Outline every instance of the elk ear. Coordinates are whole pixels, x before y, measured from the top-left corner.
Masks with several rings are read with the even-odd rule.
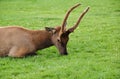
[[[68,36],[71,32],[68,30],[64,33],[63,34],[64,36]]]
[[[56,29],[51,27],[45,27],[45,30],[49,32],[55,33],[56,31]]]

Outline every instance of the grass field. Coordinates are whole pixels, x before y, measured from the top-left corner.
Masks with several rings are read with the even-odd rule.
[[[30,56],[23,58],[14,58],[8,57],[0,58],[0,79],[120,79],[120,0],[28,0],[0,0],[0,26],[4,26],[17,25],[22,26],[26,28],[33,29],[44,29],[45,26],[49,26],[53,27],[59,25],[61,25],[62,21],[67,10],[72,6],[77,3],[81,3],[82,5],[80,7],[73,11],[68,21],[68,28],[73,25],[76,21],[81,12],[88,6],[90,6],[90,10],[89,11],[82,20],[81,24],[79,26],[75,31],[75,32],[70,35],[70,39],[67,46],[69,54],[68,56],[60,56],[57,50],[54,46],[43,50],[38,51],[38,55],[36,56]]]

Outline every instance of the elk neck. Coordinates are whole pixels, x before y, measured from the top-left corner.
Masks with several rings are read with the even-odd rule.
[[[49,47],[53,45],[51,38],[52,37],[52,33],[49,32],[45,30],[36,30],[38,31],[33,31],[31,32],[32,36],[32,41],[35,46],[36,50],[38,50],[43,49]]]

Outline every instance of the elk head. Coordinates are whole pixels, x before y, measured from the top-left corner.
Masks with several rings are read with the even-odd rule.
[[[86,8],[82,13],[78,19],[78,20],[75,25],[70,28],[67,30],[66,31],[66,26],[68,17],[72,10],[79,6],[81,4],[78,4],[74,6],[70,8],[71,9],[67,11],[69,12],[67,12],[63,21],[62,25],[55,28],[50,28],[46,27],[47,32],[48,31],[51,31],[52,33],[52,38],[51,36],[52,43],[56,46],[59,51],[61,55],[67,55],[68,53],[67,52],[67,48],[66,48],[68,40],[69,40],[69,34],[71,33],[76,29],[84,15],[86,14],[89,9],[89,7]]]

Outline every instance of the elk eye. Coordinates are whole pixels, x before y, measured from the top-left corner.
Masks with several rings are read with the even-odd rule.
[[[57,39],[58,42],[61,42],[60,39]]]

